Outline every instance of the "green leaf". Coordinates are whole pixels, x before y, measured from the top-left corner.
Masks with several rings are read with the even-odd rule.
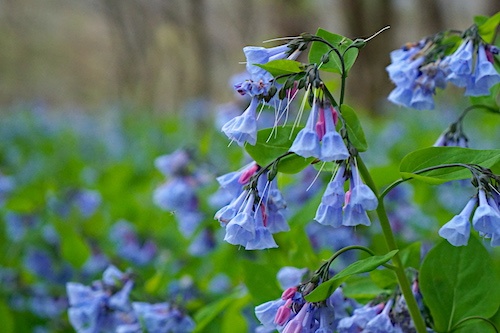
[[[499,24],[500,24],[500,12],[497,12],[496,14],[490,17],[485,21],[482,24],[478,25],[478,31],[481,37],[488,43],[493,43],[494,39],[495,33]],[[482,21],[479,17],[477,21]]]
[[[421,243],[419,242],[415,242],[401,250],[400,255],[401,260],[404,267],[409,268],[407,267],[412,267],[418,270],[420,266],[421,256]]]
[[[387,292],[387,290],[378,286],[370,277],[362,276],[356,277],[352,276],[346,285],[342,287],[342,291],[346,297],[353,298],[360,302],[368,301],[372,300],[381,294]],[[379,272],[379,270],[375,270],[370,273]],[[394,276],[394,272],[389,272],[393,276]],[[380,270],[386,272],[389,270],[384,269],[385,270]]]
[[[277,298],[281,295],[280,287],[276,279],[277,270],[269,265],[258,263],[248,260],[246,260],[243,264],[245,284],[248,289],[251,296],[255,303],[258,304],[262,303],[268,300]]]
[[[348,135],[349,139],[356,149],[360,152],[366,151],[368,147],[364,133],[358,118],[354,110],[348,105],[345,104],[341,106],[341,113],[346,123]]]
[[[470,171],[463,167],[450,167],[437,169],[423,173],[415,174],[419,171],[428,168],[437,167],[442,165],[459,163],[464,164],[477,164],[483,167],[490,168],[500,162],[500,150],[476,150],[467,148],[455,147],[431,147],[415,151],[405,156],[401,162],[400,167],[400,172],[403,178],[408,179],[413,178],[431,184],[440,184],[452,180],[467,179],[471,177]]]
[[[297,134],[303,127],[299,126],[294,127],[290,125],[286,126],[259,130],[257,134],[257,141],[255,145],[245,145],[245,149],[250,156],[254,159],[256,163],[262,166],[268,165],[274,161],[279,157],[287,153],[293,142]],[[278,171],[285,173],[298,173],[310,164],[315,158],[304,158],[294,154],[291,155],[285,157],[278,163]]]
[[[264,69],[274,76],[293,74],[302,72],[302,65],[299,61],[284,59],[274,60],[269,62],[265,64],[255,64],[255,65]]]
[[[500,306],[500,289],[495,287],[499,285],[500,281],[493,271],[490,255],[481,243],[472,236],[467,246],[455,247],[444,240],[432,249],[425,258],[422,264],[419,278],[421,291],[425,302],[429,308],[434,322],[434,329],[438,332],[449,332],[457,322],[464,318],[472,316],[480,316],[486,318],[492,317]],[[467,326],[477,325],[476,321],[471,321]]]
[[[352,48],[345,52],[349,46],[354,42],[351,39],[332,33],[320,28],[316,33],[316,35],[323,38],[339,50],[340,54],[343,54],[346,75],[354,63],[359,52],[358,48]],[[324,43],[318,42],[313,42],[309,54],[309,62],[312,63],[320,64],[322,60],[322,57],[330,51],[330,47]],[[332,51],[329,55],[329,61],[322,64],[321,69],[327,71],[341,74],[342,70],[341,62],[337,54]]]
[[[480,110],[488,111],[492,113],[500,114],[500,103],[498,99],[500,95],[500,84],[495,84],[490,90],[490,94],[483,96],[470,96],[471,105],[483,105],[488,108],[477,108]]]
[[[66,221],[55,221],[54,225],[61,236],[61,249],[62,257],[70,263],[75,267],[81,267],[87,260],[91,256],[91,251],[88,245],[84,240],[82,236],[75,229],[73,225]]]
[[[0,303],[0,318],[2,325],[2,332],[7,333],[15,332],[14,327],[14,320],[11,310],[10,312],[9,306],[2,301]]]
[[[205,328],[215,319],[227,308],[236,300],[240,297],[241,293],[242,292],[238,291],[220,299],[203,307],[197,312],[195,313],[194,318],[196,325],[193,333],[205,332]]]
[[[305,296],[305,299],[310,302],[319,302],[324,300],[330,296],[339,286],[351,276],[353,275],[372,271],[381,265],[389,261],[399,250],[394,250],[382,256],[372,256],[355,262],[339,272],[339,273],[329,280],[321,284],[317,287],[309,294]]]

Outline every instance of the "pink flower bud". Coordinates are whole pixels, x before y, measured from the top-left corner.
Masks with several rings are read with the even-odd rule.
[[[281,298],[284,300],[290,299],[294,296],[297,291],[297,287],[289,287],[283,292]]]

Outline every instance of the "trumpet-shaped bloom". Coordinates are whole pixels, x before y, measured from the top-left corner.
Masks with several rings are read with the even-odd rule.
[[[344,208],[344,214],[343,225],[347,226],[366,225],[370,225],[371,223],[367,215],[366,211],[376,209],[378,205],[378,199],[370,188],[362,182],[358,172],[357,167],[353,167],[351,171],[350,190],[346,196],[346,204]]]
[[[346,180],[344,173],[345,173],[345,165],[342,165],[338,170],[333,180],[328,184],[316,213],[315,220],[324,225],[329,225],[335,227],[340,227],[342,224],[342,209],[345,199],[344,184]]]
[[[247,243],[255,238],[255,233],[254,202],[255,196],[251,193],[246,200],[244,207],[241,212],[237,213],[234,218],[230,220],[226,227],[226,232],[224,240],[231,244],[236,245],[240,245],[245,246]]]
[[[334,118],[334,114],[335,110],[330,105],[329,109],[321,108],[319,109],[320,115],[323,115],[325,122],[325,133],[321,140],[321,144],[320,159],[323,161],[329,161],[342,160],[346,159],[350,156],[345,144],[340,134],[336,131],[335,127]]]
[[[464,208],[461,213],[455,216],[448,222],[440,228],[439,233],[440,236],[448,240],[452,245],[457,246],[462,246],[467,245],[470,234],[470,218],[474,209],[477,204],[477,198],[473,197],[475,198],[470,199]]]
[[[457,50],[446,59],[448,66],[449,73],[447,77],[447,80],[452,83],[459,87],[466,87],[470,82],[473,72],[473,44],[472,40],[467,40],[462,43]]]
[[[318,111],[319,107],[317,102],[315,102],[312,108],[307,121],[306,125],[297,135],[289,150],[294,153],[305,158],[312,157],[320,158],[321,154],[320,140],[315,127],[318,115]]]
[[[467,96],[475,96],[488,95],[491,87],[499,82],[500,82],[500,75],[494,67],[492,62],[490,62],[486,54],[486,50],[484,45],[479,45],[477,53],[477,59],[475,67],[474,76],[469,80],[464,94]]]
[[[238,145],[243,146],[247,142],[253,145],[255,145],[257,138],[257,127],[256,112],[259,102],[258,98],[254,97],[251,101],[249,107],[241,115],[234,118],[229,121],[222,127],[222,131],[233,141],[237,142]]]
[[[478,231],[484,234],[489,235],[496,234],[500,232],[500,214],[497,206],[496,208],[496,203],[492,202],[492,206],[488,200],[487,201],[485,190],[480,189],[478,193],[479,201],[479,205],[474,213],[473,218],[473,227]]]

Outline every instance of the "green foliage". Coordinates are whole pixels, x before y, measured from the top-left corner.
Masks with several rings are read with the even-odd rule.
[[[339,56],[336,52],[331,51],[330,46],[321,42],[313,42],[309,54],[309,62],[318,64],[322,63],[321,70],[342,74],[342,63]],[[359,52],[356,47],[349,48],[353,43],[353,41],[346,37],[332,33],[320,28],[315,34],[328,42],[334,47],[338,49],[339,53],[343,58],[345,65],[345,76],[349,72],[355,61]],[[329,61],[325,63],[322,62],[323,56],[327,53]]]
[[[258,165],[265,166],[272,163],[277,159],[281,157],[287,153],[293,142],[293,140],[302,127],[288,125],[286,126],[279,126],[275,128],[269,128],[257,131],[257,141],[255,145],[244,145],[247,152]],[[299,172],[309,165],[313,160],[313,158],[308,158],[306,159],[295,154],[293,154],[280,160],[277,170],[280,172],[294,174]]]
[[[493,43],[496,31],[500,22],[500,11],[494,15],[490,17],[475,17],[474,22],[478,25],[478,29],[479,33],[484,40],[488,43]]]
[[[491,168],[497,165],[500,161],[500,150],[479,150],[457,147],[431,147],[415,151],[405,156],[401,162],[400,167],[400,173],[404,179],[416,179],[431,184],[440,184],[448,181],[471,178],[471,174],[469,170],[462,166],[452,166],[443,168],[439,166],[458,164],[477,164],[486,168]],[[424,173],[419,171],[430,169]]]
[[[317,287],[309,294],[304,298],[310,302],[319,302],[324,300],[330,296],[336,289],[352,275],[369,272],[386,263],[398,252],[398,250],[394,250],[382,256],[373,256],[363,259],[357,261],[342,270],[329,280],[324,282]]]
[[[429,308],[433,317],[435,330],[439,332],[450,332],[459,321],[467,317],[479,316],[487,319],[496,313],[500,305],[500,289],[496,288],[500,282],[499,278],[494,274],[490,257],[483,245],[472,236],[467,246],[456,247],[443,240],[428,253],[422,264],[419,281],[421,290],[426,304]],[[457,332],[478,332],[477,321],[470,321],[463,325]]]
[[[341,112],[346,124],[348,135],[350,141],[359,152],[363,152],[367,150],[368,146],[361,124],[357,116],[355,111],[349,106],[345,104],[341,106]]]
[[[294,74],[299,73],[303,70],[301,63],[297,61],[286,59],[280,59],[274,60],[269,62],[265,64],[255,64],[255,65],[264,69],[268,72],[275,77],[282,75]]]

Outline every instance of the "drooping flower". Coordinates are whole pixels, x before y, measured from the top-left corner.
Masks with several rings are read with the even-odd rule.
[[[448,240],[452,245],[457,246],[462,246],[467,245],[470,234],[470,218],[474,209],[477,204],[477,198],[471,198],[460,214],[456,215],[448,222],[440,228],[439,233],[440,236]]]
[[[335,227],[340,227],[342,224],[342,208],[344,204],[345,198],[344,184],[347,179],[345,173],[345,164],[342,164],[337,171],[336,175],[331,182],[329,182],[319,205],[314,219],[318,222],[324,225],[329,225]]]
[[[499,82],[500,82],[500,75],[494,67],[492,62],[488,59],[486,47],[482,44],[480,44],[477,49],[477,58],[474,71],[474,75],[469,81],[466,87],[464,95],[469,96],[477,96],[488,95],[491,87]]]
[[[248,107],[241,115],[234,118],[230,120],[222,127],[222,131],[233,141],[235,141],[238,145],[243,146],[247,142],[251,144],[251,145],[255,145],[257,138],[257,123],[256,112],[259,102],[259,98],[253,97]]]
[[[320,107],[319,111],[320,115],[324,118],[325,126],[325,131],[323,136],[320,136],[321,141],[320,160],[327,162],[339,160],[343,160],[347,159],[350,155],[344,142],[340,134],[336,131],[335,124],[335,120],[336,116],[338,116],[336,111],[330,104],[325,107]]]
[[[491,237],[491,235],[500,233],[500,213],[496,203],[487,199],[485,191],[481,188],[478,192],[479,205],[474,213],[473,218],[473,227],[478,231],[486,235]]]
[[[316,125],[318,117],[319,107],[319,102],[315,99],[306,124],[304,128],[300,130],[293,142],[289,150],[289,151],[294,153],[305,158],[312,157],[320,158],[321,154],[320,139],[316,130]]]
[[[473,56],[474,50],[473,41],[469,39],[462,42],[462,43],[454,53],[449,56],[449,58],[444,60],[445,63],[449,72],[447,79],[450,82],[459,87],[466,87],[470,82],[471,78],[473,74]]]
[[[344,210],[344,216],[342,224],[345,226],[370,225],[371,223],[367,215],[366,211],[377,209],[378,204],[378,200],[374,193],[367,185],[363,183],[360,177],[356,166],[351,168],[350,189],[346,195]]]

